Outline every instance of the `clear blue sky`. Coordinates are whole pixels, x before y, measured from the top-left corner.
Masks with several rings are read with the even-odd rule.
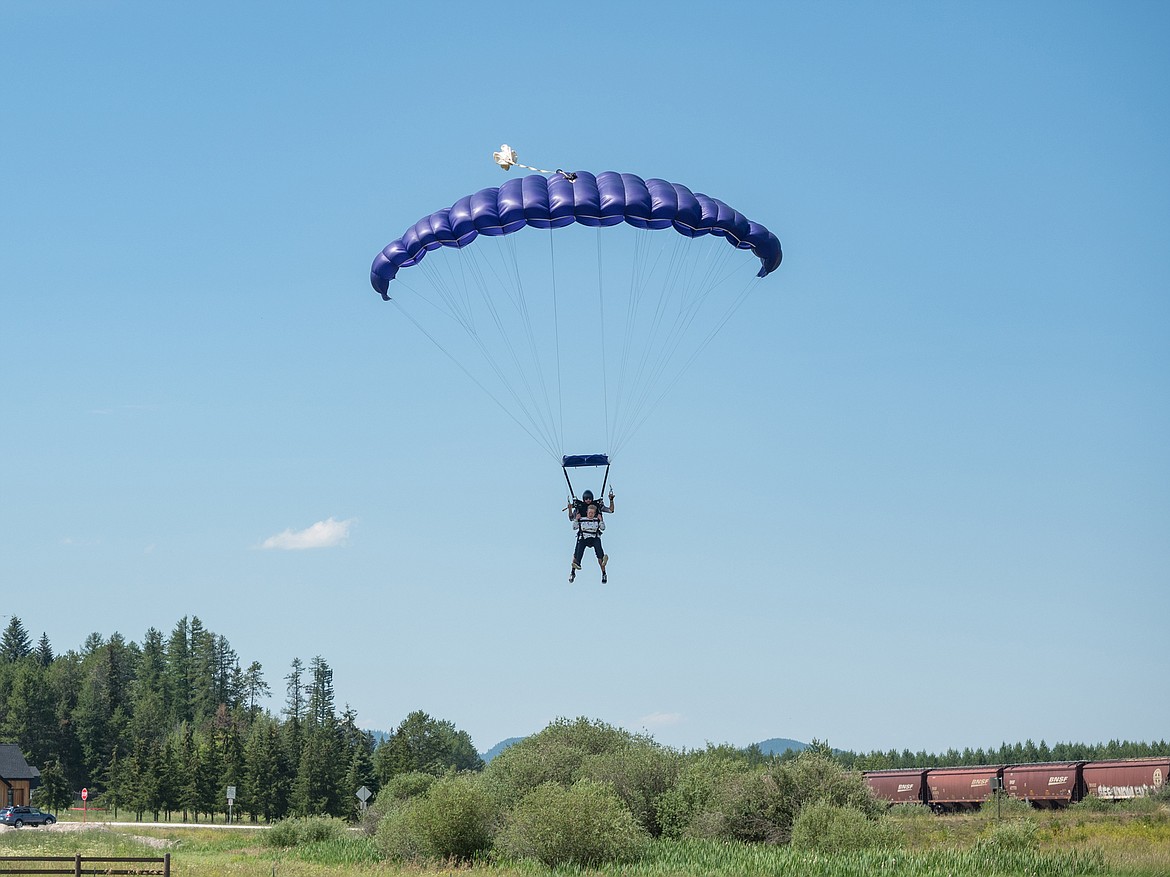
[[[1170,104],[1170,11],[1159,3],[595,4],[580,5],[29,2],[0,6],[0,609],[65,651],[94,631],[134,638],[193,614],[264,668],[278,694],[292,657],[321,655],[334,667],[337,694],[368,727],[391,728],[415,708],[454,722],[482,749],[566,715],[596,717],[683,747],[785,736],[855,749],[995,746],[1004,740],[1164,739],[1170,726],[1165,644],[1170,597]],[[609,520],[610,585],[564,583],[570,540],[559,468],[367,284],[372,257],[420,216],[505,178],[489,156],[505,140],[533,164],[664,177],[723,198],[780,235],[786,258],[629,445],[614,472],[620,510]],[[283,548],[315,524],[325,548]]]

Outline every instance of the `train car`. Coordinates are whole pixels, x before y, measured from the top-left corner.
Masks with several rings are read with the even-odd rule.
[[[1094,797],[1109,800],[1119,800],[1153,795],[1162,789],[1170,776],[1170,756],[1146,759],[1133,759],[1084,763],[1082,770],[1085,797]]]
[[[864,772],[864,778],[876,797],[888,801],[892,804],[901,803],[914,803],[925,804],[928,800],[928,787],[926,781],[927,769],[892,769],[891,770],[871,771]]]
[[[931,769],[927,773],[930,806],[937,811],[946,811],[966,809],[976,809],[985,801],[992,797],[993,779],[1002,782],[1004,765],[944,768]]]
[[[1004,790],[1009,796],[1027,801],[1037,808],[1052,808],[1063,807],[1082,798],[1083,790],[1081,775],[1082,762],[1060,762],[1013,765],[1005,767],[1003,772]]]

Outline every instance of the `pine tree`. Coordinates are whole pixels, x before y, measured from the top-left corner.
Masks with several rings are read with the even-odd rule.
[[[193,720],[190,668],[190,625],[187,617],[183,617],[175,626],[168,639],[166,649],[166,706],[168,714],[168,727]]]
[[[282,729],[282,740],[284,745],[286,762],[294,773],[300,760],[303,737],[302,725],[304,714],[303,662],[298,658],[294,658],[291,665],[290,673],[285,677],[286,685],[286,704],[283,712],[286,719]]]
[[[259,662],[252,661],[245,673],[243,680],[243,689],[245,702],[250,714],[254,716],[259,709],[258,700],[271,694],[271,689],[263,679],[262,666]]]
[[[217,662],[215,636],[205,628],[198,616],[192,616],[190,628],[190,653],[189,676],[193,719],[196,725],[201,725],[213,717],[219,702],[216,691]]]
[[[35,655],[38,662],[43,667],[47,667],[54,661],[54,654],[49,640],[46,633],[43,632],[37,646]]]
[[[73,799],[72,791],[59,761],[55,760],[48,763],[41,772],[40,785],[36,792],[36,803],[41,807],[56,813],[62,808],[69,807]]]
[[[83,768],[83,754],[75,720],[75,713],[82,677],[81,659],[77,652],[70,651],[54,660],[45,673],[54,706],[53,728],[49,735],[53,760],[59,761],[66,778],[72,788],[79,788],[86,784],[88,778]]]
[[[0,738],[18,743],[26,758],[33,764],[45,764],[56,755],[54,743],[55,719],[53,693],[47,684],[47,670],[35,661],[23,661],[13,666],[4,718],[0,725]]]
[[[83,785],[97,785],[106,773],[115,741],[115,736],[112,725],[113,713],[109,688],[108,656],[101,647],[85,657],[83,665],[83,675],[72,716],[83,758]]]
[[[175,803],[176,809],[181,810],[183,821],[187,821],[193,817],[197,822],[200,803],[199,783],[200,754],[192,728],[188,723],[183,723],[177,732],[173,754]]]
[[[218,757],[219,772],[219,788],[223,793],[223,800],[226,800],[226,788],[235,786],[237,791],[237,797],[244,773],[244,748],[241,736],[242,723],[237,713],[230,712],[225,704],[220,704],[214,723],[214,742]]]
[[[0,639],[0,662],[17,662],[32,654],[32,644],[28,634],[18,616],[12,616]]]
[[[141,743],[148,746],[160,744],[166,733],[169,718],[166,708],[166,656],[161,632],[152,627],[145,635],[137,672],[130,686],[130,700],[132,716],[130,723],[130,734],[135,742],[136,750],[142,753]]]
[[[270,822],[285,815],[289,780],[288,771],[285,765],[279,727],[273,719],[265,714],[260,714],[252,723],[245,746],[244,757],[244,775],[240,787],[240,806],[254,820],[259,816]]]
[[[301,815],[326,814],[339,816],[343,814],[340,785],[344,777],[346,761],[343,757],[341,733],[334,707],[333,671],[321,656],[316,656],[311,665],[313,679],[309,692],[303,744],[291,801],[292,810]]]
[[[351,820],[356,821],[360,813],[360,804],[356,796],[356,791],[364,785],[376,794],[379,787],[376,778],[373,761],[374,743],[373,735],[358,728],[356,714],[348,705],[342,716],[341,725],[341,732],[343,743],[343,757],[347,757],[349,766],[341,786],[342,815]]]

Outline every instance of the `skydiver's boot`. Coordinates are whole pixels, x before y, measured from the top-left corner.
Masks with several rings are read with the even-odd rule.
[[[573,583],[575,579],[576,570],[575,565],[570,571],[568,579],[569,583]]]
[[[606,567],[608,560],[608,555],[604,555],[599,561],[601,569],[602,574],[601,581],[603,584],[607,583],[607,578]]]

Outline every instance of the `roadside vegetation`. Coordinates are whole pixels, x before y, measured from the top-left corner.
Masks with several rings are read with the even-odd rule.
[[[467,860],[396,860],[385,856],[376,838],[332,819],[333,826],[299,826],[283,837],[292,843],[273,844],[266,836],[277,835],[279,826],[261,832],[200,828],[38,829],[0,830],[0,855],[67,855],[156,856],[169,851],[175,877],[230,875],[265,877],[342,877],[346,875],[482,875],[486,877],[543,877],[547,875],[596,875],[600,877],[741,877],[758,874],[822,877],[866,877],[877,874],[917,877],[993,877],[999,875],[1160,877],[1170,872],[1170,820],[1165,809],[1112,806],[1106,811],[1071,809],[1000,819],[980,813],[939,817],[923,809],[893,811],[867,823],[889,833],[877,846],[857,846],[851,834],[814,834],[816,849],[805,848],[800,839],[805,818],[823,819],[827,808],[809,805],[795,823],[792,843],[783,845],[694,838],[649,840],[633,860],[550,866],[537,858],[482,854]]]
[[[277,717],[255,705],[266,689],[259,664],[244,670],[225,640],[184,618],[168,637],[150,629],[142,645],[94,634],[81,651],[56,656],[44,635],[36,646],[11,623],[0,639],[0,739],[18,743],[43,774],[32,803],[66,817],[53,828],[0,831],[0,855],[155,855],[161,849],[173,854],[173,874],[297,875],[479,873],[494,877],[549,874],[648,877],[753,875],[1000,875],[1146,877],[1170,874],[1170,793],[1117,805],[1090,801],[1059,811],[1037,811],[1011,798],[977,813],[938,816],[919,806],[889,807],[873,797],[859,770],[919,756],[908,752],[857,756],[816,741],[805,750],[777,756],[724,745],[683,752],[593,719],[561,719],[508,748],[485,765],[465,731],[421,712],[410,713],[394,732],[378,736],[358,728],[353,711],[334,708],[332,671],[322,658],[291,664],[284,708]],[[81,784],[90,788],[88,819],[224,821],[224,788],[235,789],[234,815],[253,831],[140,825],[78,829],[70,803]],[[1161,754],[1168,745],[1114,743],[1072,757]],[[960,757],[1002,761],[1018,747],[960,753]],[[362,809],[353,792],[365,785],[371,806]]]

